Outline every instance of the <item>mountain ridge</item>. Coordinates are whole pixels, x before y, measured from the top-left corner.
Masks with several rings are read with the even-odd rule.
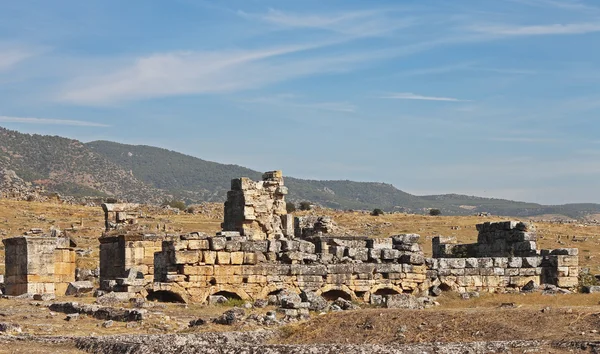
[[[243,166],[213,162],[163,148],[146,145],[131,145],[101,140],[84,143],[77,140],[53,136],[20,133],[0,127],[0,168],[13,170],[26,181],[44,185],[48,190],[69,194],[95,194],[100,197],[117,197],[133,201],[159,203],[164,200],[179,199],[188,203],[224,201],[232,178],[247,177],[256,180],[261,178],[262,173]],[[546,214],[560,214],[572,217],[582,217],[588,214],[600,213],[600,204],[588,203],[577,203],[549,206],[541,204],[455,194],[417,196],[403,191],[388,183],[378,182],[358,182],[347,180],[310,180],[284,176],[290,192],[287,199],[293,202],[308,201],[328,207],[340,209],[370,210],[377,208],[389,211],[400,211],[425,214],[430,207],[440,209],[444,215],[468,215],[481,212],[487,212],[498,215],[527,216]]]

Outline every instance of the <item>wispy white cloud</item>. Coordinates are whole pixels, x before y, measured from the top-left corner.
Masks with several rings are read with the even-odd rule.
[[[85,121],[75,120],[54,119],[44,118],[15,117],[5,116],[0,116],[0,122],[7,123],[22,123],[27,124],[50,125],[79,126],[82,127],[109,127],[109,125],[98,123]]]
[[[527,26],[505,25],[498,25],[488,24],[471,26],[470,30],[480,33],[501,36],[525,36],[548,35],[564,35],[583,34],[596,32],[600,32],[600,22],[588,22],[586,23],[554,24],[544,25],[531,25]]]
[[[276,95],[266,96],[252,98],[243,100],[242,102],[249,103],[267,104],[276,106],[292,108],[300,108],[348,113],[352,113],[356,111],[356,106],[349,102],[338,102],[334,101],[324,102],[305,102],[298,100],[298,96],[291,94],[280,94]]]
[[[6,70],[23,61],[36,55],[36,52],[28,50],[16,48],[4,48],[0,47],[0,71]]]
[[[589,12],[590,10],[594,11],[598,11],[598,8],[584,3],[580,1],[576,0],[558,1],[560,0],[509,0],[510,2],[539,7],[546,7],[567,10],[580,11]]]
[[[565,142],[565,140],[553,138],[548,138],[528,137],[492,137],[494,138],[483,139],[487,141],[504,142],[508,142],[529,143],[560,143]]]
[[[465,100],[456,98],[448,97],[430,96],[420,95],[412,93],[407,92],[405,93],[394,93],[387,95],[381,96],[381,98],[390,99],[414,100],[438,101],[453,102],[470,102],[470,100]]]
[[[364,37],[380,35],[402,28],[409,26],[415,21],[409,18],[399,19],[398,18],[392,19],[385,15],[390,13],[390,9],[384,10],[369,10],[351,11],[326,14],[303,14],[286,12],[274,9],[269,9],[266,13],[252,14],[241,11],[237,12],[240,16],[251,19],[255,19],[281,28],[292,29],[290,28],[302,29],[317,29],[330,31],[346,35]]]

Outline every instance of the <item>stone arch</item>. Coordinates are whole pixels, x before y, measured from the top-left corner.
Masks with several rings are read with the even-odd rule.
[[[284,284],[277,284],[271,283],[261,289],[261,291],[257,294],[256,298],[259,299],[267,299],[268,295],[272,293],[284,290],[288,290],[298,294],[300,293],[299,289],[294,286],[292,286]]]
[[[152,289],[148,289],[150,293],[159,293],[165,296],[171,297],[176,299],[180,302],[186,303],[190,302],[190,298],[188,293],[186,289],[175,283],[154,283]]]
[[[208,302],[208,297],[217,293],[222,292],[231,293],[237,295],[240,299],[245,301],[253,299],[246,291],[239,287],[235,287],[226,285],[217,285],[209,288],[209,289],[205,297],[203,302]]]
[[[175,303],[186,303],[183,297],[179,293],[167,290],[160,290],[156,291],[150,291],[146,298],[150,301],[168,302]]]
[[[316,290],[316,294],[322,296],[326,298],[327,297],[327,293],[331,293],[340,292],[346,294],[346,296],[342,296],[342,297],[346,297],[350,300],[355,301],[359,300],[358,299],[355,293],[348,286],[344,285],[337,285],[327,284],[317,291]]]
[[[405,291],[401,287],[391,284],[379,284],[374,286],[370,289],[370,294],[376,294],[378,293],[383,295],[383,294],[387,295],[392,293],[401,294]]]

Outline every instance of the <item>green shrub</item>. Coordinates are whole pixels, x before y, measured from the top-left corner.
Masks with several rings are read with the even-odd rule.
[[[294,203],[290,202],[288,202],[287,201],[286,206],[287,213],[292,213],[296,211],[296,207]]]
[[[383,210],[378,208],[374,209],[371,213],[372,216],[379,216],[384,214]]]
[[[430,209],[429,211],[429,215],[433,216],[437,216],[442,214],[441,213],[440,209]]]
[[[312,209],[312,205],[311,203],[307,201],[302,201],[304,202],[300,202],[299,207],[299,209],[303,211],[307,211]]]

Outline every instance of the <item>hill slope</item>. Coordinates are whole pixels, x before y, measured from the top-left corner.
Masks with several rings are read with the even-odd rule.
[[[159,193],[146,185],[116,164],[98,154],[93,153],[89,148],[79,141],[55,136],[31,135],[0,128],[0,167],[15,171],[17,175],[25,180],[39,185],[43,185],[49,190],[68,195],[104,196],[117,196],[123,198],[135,200],[154,200]]]
[[[55,136],[31,135],[0,128],[0,169],[14,170],[25,181],[45,186],[47,190],[75,196],[113,196],[131,201],[158,203],[170,198],[182,199],[188,203],[207,201],[219,202],[224,201],[232,179],[244,176],[255,180],[260,179],[262,173],[237,165],[229,165],[208,161],[157,147],[128,145],[105,141],[97,141],[84,144],[78,141]],[[330,208],[371,210],[377,208],[418,213],[424,213],[429,208],[438,208],[446,215],[467,215],[479,212],[488,212],[498,215],[529,216],[545,214],[559,214],[578,218],[590,214],[600,213],[600,204],[572,204],[551,206],[498,199],[474,197],[454,194],[427,196],[416,196],[402,191],[389,184],[370,182],[304,180],[285,176],[290,193],[287,199],[294,202],[307,200]]]

